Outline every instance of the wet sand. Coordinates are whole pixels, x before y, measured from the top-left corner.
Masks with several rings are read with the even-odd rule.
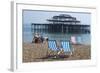
[[[59,61],[68,60],[84,60],[92,58],[91,57],[91,51],[90,47],[91,49],[90,45],[82,45],[76,44],[78,45],[72,45],[72,46],[74,49],[74,51],[72,55],[71,56],[69,55],[68,54],[66,58],[45,58],[49,55],[53,55],[51,54],[56,55],[57,53],[58,52],[54,52],[49,49],[48,48],[48,43],[46,42],[42,43],[37,43],[39,44],[31,43],[23,43],[23,62],[25,63],[30,62],[34,62],[49,61],[56,61],[61,60]],[[51,53],[52,52],[54,53]]]

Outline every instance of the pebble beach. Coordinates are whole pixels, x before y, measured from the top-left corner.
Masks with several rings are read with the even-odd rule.
[[[77,44],[73,44],[72,46],[74,49],[73,53],[70,57],[68,54],[68,57],[64,58],[45,58],[46,56],[52,54],[50,53],[51,51],[48,47],[48,42],[43,42],[45,43],[23,43],[23,54],[22,52],[23,56],[23,61],[24,63],[33,62],[37,62],[52,61],[63,61],[67,60],[65,61],[72,60],[84,60],[91,59],[91,49],[90,45],[85,45]],[[54,54],[56,54],[56,52],[51,53]]]

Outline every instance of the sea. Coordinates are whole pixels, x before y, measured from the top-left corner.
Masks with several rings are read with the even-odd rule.
[[[91,43],[91,34],[90,33],[82,34],[75,34],[61,33],[54,33],[44,32],[39,33],[44,37],[48,37],[49,40],[70,40],[71,36],[74,36],[76,39],[77,43],[81,44],[90,45]],[[34,36],[34,34],[31,30],[31,26],[29,25],[25,26],[23,26],[23,32],[22,30],[23,34],[23,38],[22,36],[23,39],[23,42],[30,43],[31,43]],[[24,24],[23,23],[23,25],[24,25]]]

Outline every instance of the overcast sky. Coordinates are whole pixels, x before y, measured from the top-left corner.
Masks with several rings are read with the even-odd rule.
[[[81,21],[81,24],[85,24],[90,25],[91,23],[91,14],[90,13],[86,13],[72,12],[59,12],[61,11],[57,12],[51,11],[53,12],[49,11],[36,11],[32,10],[34,11],[30,10],[23,10],[23,24],[25,25],[29,25],[31,23],[47,23],[46,19],[49,19],[56,15],[63,14],[68,14],[72,16],[72,17],[76,17],[77,20]]]

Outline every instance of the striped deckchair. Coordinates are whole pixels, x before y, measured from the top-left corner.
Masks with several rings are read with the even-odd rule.
[[[48,40],[48,48],[52,50],[57,51],[57,45],[55,40]]]
[[[70,41],[66,40],[61,40],[61,47],[64,51],[66,54],[67,52],[71,54],[69,55],[72,55],[73,49],[71,46]]]

